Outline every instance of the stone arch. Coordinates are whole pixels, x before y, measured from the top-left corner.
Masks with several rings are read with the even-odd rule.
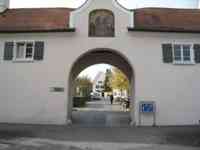
[[[74,82],[79,73],[88,67],[92,65],[103,63],[112,65],[118,68],[126,75],[129,80],[130,84],[131,98],[131,106],[130,117],[131,121],[130,124],[134,125],[135,123],[135,77],[134,70],[132,65],[129,61],[126,56],[115,50],[106,48],[96,48],[98,49],[93,49],[88,51],[77,58],[73,64],[71,68],[71,69],[68,82],[68,91],[67,110],[67,124],[73,123],[72,122],[72,113],[73,99],[73,95],[75,87],[74,86]]]

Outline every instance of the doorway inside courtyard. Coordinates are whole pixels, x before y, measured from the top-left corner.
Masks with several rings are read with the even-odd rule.
[[[134,76],[132,67],[125,56],[116,51],[108,49],[96,49],[88,52],[79,57],[74,64],[72,68],[70,77],[69,82],[69,90],[68,109],[67,116],[68,121],[72,122],[73,126],[90,127],[125,127],[129,126],[135,121],[134,118]]]

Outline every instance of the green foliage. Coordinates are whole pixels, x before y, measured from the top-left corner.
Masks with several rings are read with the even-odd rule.
[[[77,107],[81,108],[86,106],[86,102],[89,101],[87,100],[91,98],[88,97],[74,97],[73,100],[73,107]]]
[[[112,83],[111,85],[112,79],[112,74],[111,70],[108,69],[106,72],[104,84],[104,92],[112,92]]]
[[[75,84],[76,90],[75,96],[85,97],[89,97],[91,92],[92,92],[92,83],[91,79],[86,76],[82,76],[84,77],[79,77],[75,80]]]
[[[124,73],[119,70],[120,69],[114,68],[113,71],[112,81],[111,84],[113,89],[127,90],[128,92],[129,88],[129,81]]]

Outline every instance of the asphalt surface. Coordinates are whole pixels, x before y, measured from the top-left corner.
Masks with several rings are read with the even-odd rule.
[[[74,108],[74,110],[72,114],[72,121],[74,126],[79,127],[129,127],[130,125],[130,113],[128,112],[124,112],[122,107],[119,103],[115,103],[111,105],[109,99],[101,99],[103,100],[96,101],[92,101],[88,102],[85,108]]]
[[[21,139],[9,141],[4,141],[4,143],[2,144],[0,144],[0,149],[3,150],[199,150],[199,148],[198,147],[194,147],[171,145],[165,145],[151,144],[147,144],[127,143],[104,143],[98,142],[94,143],[88,142],[72,142],[60,141],[41,139],[27,139],[23,138],[25,139]]]
[[[8,124],[0,124],[0,150],[200,150],[200,126],[193,126],[171,127],[136,127],[124,126],[127,124],[126,113],[122,112],[120,107],[116,105],[109,105],[109,102],[105,105],[100,102],[95,103],[88,104],[91,106],[85,109],[79,110],[80,112],[75,111],[75,115],[73,117],[76,123],[70,126],[42,125]],[[122,117],[115,118],[116,115],[123,114]],[[110,117],[106,118],[105,112]],[[96,125],[100,123],[100,127]],[[88,108],[90,113],[88,114]],[[91,109],[96,109],[96,111]],[[88,115],[90,114],[95,114],[93,115]]]

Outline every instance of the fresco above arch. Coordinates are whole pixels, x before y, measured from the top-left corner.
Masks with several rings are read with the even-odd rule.
[[[101,9],[99,10],[95,10],[90,13],[89,18],[89,36],[94,37],[113,37],[115,36],[114,18],[114,14],[112,12],[108,10]]]

